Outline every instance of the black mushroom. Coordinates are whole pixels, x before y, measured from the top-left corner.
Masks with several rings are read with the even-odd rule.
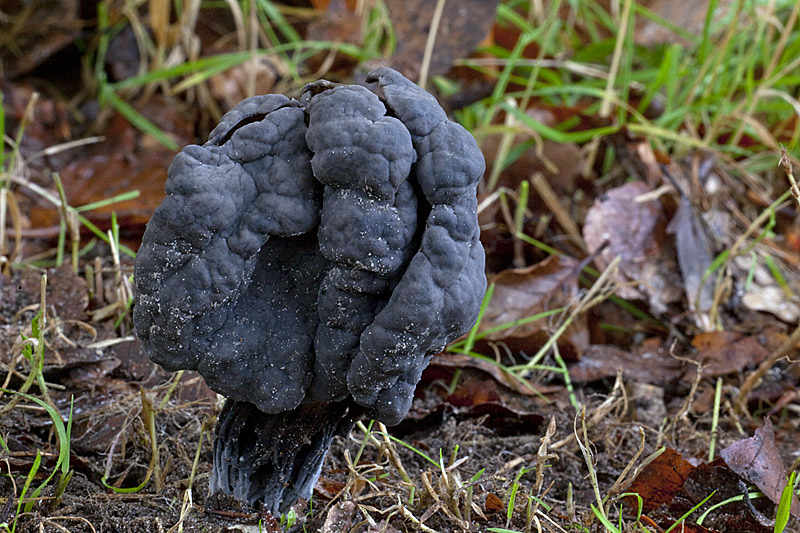
[[[308,85],[299,101],[275,94],[246,99],[223,117],[203,146],[187,146],[170,165],[165,199],[148,224],[135,264],[136,300],[133,319],[147,354],[168,370],[196,369],[211,388],[228,399],[217,423],[211,493],[265,507],[273,513],[284,512],[299,498],[309,498],[333,435],[349,432],[356,420],[367,415],[391,425],[399,423],[409,410],[415,386],[433,354],[469,329],[475,321],[486,286],[477,218],[476,185],[484,170],[484,160],[472,136],[449,119],[433,97],[394,70],[383,68],[371,72],[366,80],[379,83],[382,99],[363,87],[319,82]]]

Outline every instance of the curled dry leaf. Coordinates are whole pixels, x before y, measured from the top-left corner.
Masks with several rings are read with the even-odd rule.
[[[553,318],[549,317],[525,323],[524,319],[549,310],[567,306],[575,302],[578,296],[578,276],[579,262],[569,257],[552,256],[527,268],[504,270],[490,279],[495,286],[493,296],[484,313],[479,332],[485,332],[498,328],[502,328],[487,334],[486,339],[492,341],[504,341],[511,349],[532,355],[546,340],[552,330]],[[585,314],[575,319],[561,338],[569,343],[562,350],[577,358],[589,342]]]
[[[482,417],[482,425],[492,429],[496,434],[504,436],[529,434],[542,425],[544,419],[530,399],[507,391],[499,387],[492,380],[478,379],[465,379],[453,393],[447,398],[447,403],[456,408],[458,414],[474,417]]]
[[[714,287],[712,283],[702,283],[703,276],[712,264],[712,258],[710,244],[703,225],[700,219],[695,213],[690,200],[686,195],[682,194],[677,211],[673,217],[667,231],[674,234],[679,264],[689,308],[694,312],[699,326],[706,331],[713,329],[713,324],[711,319],[707,314],[712,307]]]
[[[769,418],[765,418],[763,427],[757,429],[752,437],[740,440],[720,451],[720,455],[731,469],[744,480],[757,486],[760,491],[776,505],[780,502],[781,495],[787,481],[787,475],[785,467],[776,444],[773,426]],[[793,496],[790,514],[796,518],[800,518],[800,503],[795,495]]]
[[[642,201],[641,197],[652,191],[645,183],[637,181],[628,183],[613,189],[597,199],[587,213],[583,230],[583,235],[589,254],[597,254],[595,262],[599,270],[604,270],[616,256],[620,256],[621,260],[615,279],[622,284],[617,294],[624,299],[647,299],[653,311],[659,313],[666,311],[666,305],[681,299],[680,280],[675,269],[674,261],[662,246],[665,231],[661,203],[658,199],[646,199]]]

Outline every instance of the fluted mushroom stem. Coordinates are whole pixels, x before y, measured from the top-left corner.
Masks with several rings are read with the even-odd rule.
[[[350,401],[304,404],[294,410],[272,415],[263,413],[252,403],[227,400],[218,421],[214,446],[214,461],[210,484],[211,496],[229,496],[252,507],[263,506],[275,516],[288,511],[299,498],[308,500],[320,475],[323,462],[334,436],[348,433],[365,410]]]

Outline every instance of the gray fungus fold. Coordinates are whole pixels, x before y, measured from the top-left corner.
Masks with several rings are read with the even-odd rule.
[[[193,369],[202,374],[210,388],[228,398],[217,433],[212,491],[266,506],[274,513],[284,511],[299,497],[309,497],[332,436],[348,430],[360,415],[394,425],[406,415],[422,372],[433,355],[474,325],[485,290],[484,253],[478,237],[476,186],[484,171],[484,160],[473,137],[459,125],[449,120],[435,98],[392,69],[382,68],[369,73],[366,81],[378,83],[381,99],[364,87],[317,82],[306,87],[299,101],[275,94],[248,98],[225,115],[203,146],[186,146],[170,165],[165,198],[148,225],[135,264],[136,299],[133,316],[137,332],[149,356],[168,370]],[[289,424],[301,433],[304,421],[314,425],[302,439],[277,426]],[[249,430],[257,443],[245,451],[237,440]]]

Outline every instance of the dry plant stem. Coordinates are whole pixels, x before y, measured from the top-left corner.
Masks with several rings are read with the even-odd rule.
[[[790,183],[790,189],[798,204],[800,207],[800,189],[794,177],[791,161],[789,159],[786,149],[782,147],[782,155],[779,161],[779,166],[785,173]]]
[[[401,500],[399,495],[397,495],[398,500],[397,507],[401,515],[405,518],[413,523],[422,531],[426,533],[438,533],[437,531],[425,525],[410,512],[403,504]]]
[[[761,379],[775,364],[779,360],[789,354],[792,350],[796,349],[796,345],[800,342],[800,325],[798,325],[791,335],[782,343],[780,347],[770,354],[768,358],[762,362],[756,370],[748,376],[740,388],[736,404],[738,412],[749,417],[750,415],[747,409],[747,397],[758,384]]]
[[[614,86],[619,69],[624,45],[629,24],[628,25],[633,0],[626,0],[621,18],[619,22],[619,31],[616,37],[615,47],[601,107],[600,112],[600,117],[608,117],[611,112],[612,97],[614,92]]]
[[[556,431],[556,424],[555,417],[553,414],[544,435],[541,439],[541,444],[537,453],[536,479],[532,491],[536,496],[540,496],[544,478],[544,470],[549,459],[558,459],[558,454],[553,454],[548,452],[548,447]],[[538,511],[540,501],[537,497],[534,512]]]
[[[202,449],[203,438],[208,430],[208,427],[213,418],[209,418],[202,424],[201,431],[186,489],[184,492],[183,500],[179,520],[167,533],[183,533],[183,523],[193,507],[192,494],[193,485]]]
[[[664,433],[674,430],[677,426],[679,421],[684,419],[689,411],[702,378],[702,364],[696,362],[688,359],[683,359],[676,357],[676,359],[683,360],[695,364],[697,367],[696,375],[692,383],[691,388],[679,410],[671,419],[671,420],[664,429]]]
[[[618,477],[614,483],[608,491],[604,501],[608,501],[610,497],[614,495],[621,490],[621,487],[627,482],[627,475],[631,470],[638,459],[644,451],[645,447],[645,433],[642,427],[640,425],[638,428],[640,436],[640,445],[637,451]]]
[[[57,528],[61,528],[64,532],[70,533],[70,530],[59,525],[55,523],[55,520],[71,521],[76,522],[85,523],[90,529],[93,533],[97,533],[97,531],[91,523],[90,521],[83,517],[75,516],[59,516],[55,517],[48,517],[45,522]],[[40,528],[42,525],[40,522]]]
[[[606,514],[604,509],[603,500],[600,494],[595,468],[595,461],[591,450],[592,444],[588,438],[585,413],[585,405],[580,413],[576,413],[574,421],[574,426],[573,430],[589,471],[590,480],[595,496],[600,514],[605,518]],[[578,433],[577,421],[580,417],[581,422],[583,442]]]
[[[553,213],[559,225],[563,228],[570,238],[582,251],[586,252],[586,248],[580,231],[572,216],[566,211],[559,201],[557,196],[548,182],[540,172],[536,172],[532,179],[532,184],[546,205]]]
[[[155,423],[155,414],[153,406],[143,389],[140,389],[140,394],[142,405],[142,411],[141,415],[145,426],[149,434],[151,447],[151,459],[145,477],[143,485],[148,483],[151,476],[155,476],[156,491],[160,493],[163,488],[163,480],[161,477],[159,455]],[[106,469],[108,472],[110,465],[111,455],[113,454],[113,443]],[[107,471],[106,476],[109,476]]]
[[[563,69],[578,75],[591,78],[604,79],[608,79],[608,72],[592,66],[564,59],[517,59],[513,61],[515,66],[526,66],[553,69]],[[474,66],[503,67],[509,64],[511,60],[502,58],[466,58],[457,60],[454,64],[460,66]]]
[[[0,270],[6,275],[10,275],[10,268],[11,264],[20,252],[22,245],[22,235],[21,222],[22,218],[21,211],[15,197],[7,187],[0,189]],[[14,245],[12,249],[8,250],[8,241],[6,233],[6,213],[10,214],[11,221],[14,228]]]
[[[412,499],[416,488],[397,454],[396,448],[388,435],[388,430],[384,424],[378,421],[378,427],[379,431],[383,436],[384,441],[381,446],[386,451],[388,459],[411,489],[411,497]]]
[[[437,0],[432,18],[429,32],[420,69],[420,73],[418,85],[425,90],[435,42],[439,27],[441,23],[441,18],[446,0]]]
[[[494,191],[503,168],[503,163],[512,147],[515,135],[516,125],[516,120],[513,114],[507,112],[504,121],[504,131],[501,138],[488,180],[486,180],[487,185],[486,187],[488,191]],[[509,106],[516,107],[516,101],[511,98],[506,100]]]

